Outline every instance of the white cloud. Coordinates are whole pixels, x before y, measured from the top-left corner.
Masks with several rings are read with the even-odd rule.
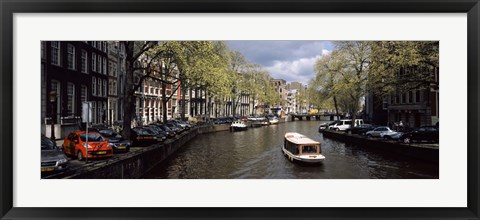
[[[308,84],[308,80],[315,78],[314,65],[317,59],[321,58],[321,57],[330,53],[330,51],[323,49],[322,54],[312,57],[304,58],[300,58],[292,61],[284,60],[281,61],[277,60],[274,61],[272,66],[265,67],[266,70],[269,71],[271,76],[276,79],[283,79],[289,82],[298,81],[304,84]]]

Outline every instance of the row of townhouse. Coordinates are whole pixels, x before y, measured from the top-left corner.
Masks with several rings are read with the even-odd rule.
[[[108,90],[109,76],[109,66],[108,45],[106,41],[41,41],[41,115],[42,133],[48,136],[52,135],[46,131],[50,131],[50,125],[54,123],[55,137],[59,138],[63,137],[64,133],[77,128],[80,120],[82,106],[82,102],[88,101],[92,102],[92,118],[94,122],[98,123],[107,117],[108,102],[109,96]]]
[[[287,90],[286,113],[300,114],[307,113],[309,109],[310,105],[306,95],[307,91],[307,86],[299,82],[292,82],[288,84],[287,85]]]
[[[126,57],[124,45],[117,41],[41,41],[41,116],[42,134],[51,137],[52,123],[55,138],[61,138],[70,131],[77,129],[81,122],[82,108],[82,102],[91,102],[92,110],[91,124],[105,124],[111,126],[122,125],[125,106],[124,96],[126,75]],[[254,108],[257,103],[247,94],[242,94],[236,102],[225,98],[220,101],[208,98],[208,93],[200,88],[185,88],[182,95],[181,81],[166,85],[166,96],[171,97],[167,103],[167,119],[180,117],[183,111],[186,118],[199,116],[220,117],[235,115],[242,116],[254,113]],[[141,85],[135,93],[136,98],[133,125],[146,124],[156,121],[161,121],[163,112],[161,82],[149,79],[142,81]],[[137,78],[144,73],[138,72]]]
[[[406,91],[397,92],[385,97],[381,97],[370,91],[366,96],[365,107],[366,118],[370,121],[375,124],[392,126],[396,123],[403,122],[401,123],[409,127],[415,127],[435,125],[439,122],[439,89],[438,85],[439,81],[439,67],[431,69],[418,69],[411,67],[407,68],[403,68],[398,72],[398,77],[408,77],[417,71],[421,71],[421,73],[429,75],[432,77],[432,83],[416,88],[412,88]]]

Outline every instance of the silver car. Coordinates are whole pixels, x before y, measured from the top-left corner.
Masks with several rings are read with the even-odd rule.
[[[66,156],[62,150],[58,147],[56,145],[52,140],[42,135],[41,140],[41,171],[42,173],[49,172],[65,170],[68,166],[68,161]]]
[[[380,126],[382,127],[378,127],[370,131],[366,132],[366,136],[369,137],[382,137],[387,134],[387,135],[392,134],[396,131],[391,130],[390,128],[385,126]]]

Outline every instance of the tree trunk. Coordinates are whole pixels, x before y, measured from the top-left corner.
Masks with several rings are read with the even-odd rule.
[[[133,57],[134,49],[134,41],[125,42],[126,52],[126,73],[124,99],[125,102],[124,105],[123,130],[123,137],[126,139],[130,139],[131,133],[131,124],[135,109],[135,98],[133,88],[134,64],[135,61]]]
[[[333,96],[335,111],[336,111],[337,121],[339,118],[338,105],[336,97],[337,96]]]
[[[161,75],[162,79],[161,85],[162,91],[162,118],[164,124],[167,120],[167,106],[166,89],[165,76],[163,74]]]
[[[186,121],[185,118],[185,112],[186,108],[185,106],[186,102],[185,97],[185,83],[183,78],[182,76],[182,81],[180,82],[181,88],[181,95],[182,93],[181,98],[181,120]]]

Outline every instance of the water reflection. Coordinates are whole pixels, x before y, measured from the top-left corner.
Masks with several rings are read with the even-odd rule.
[[[311,178],[322,179],[354,179],[387,178],[392,179],[431,178],[438,178],[438,165],[386,152],[372,150],[352,145],[347,145],[341,142],[325,138],[317,130],[319,122],[315,121],[297,121],[264,127],[252,128],[246,131],[232,133],[227,131],[200,135],[187,144],[167,161],[152,169],[144,178],[197,179],[307,179]],[[298,132],[322,143],[322,152],[327,158],[321,166],[300,166],[289,161],[282,155],[281,148],[284,134],[290,131]]]

